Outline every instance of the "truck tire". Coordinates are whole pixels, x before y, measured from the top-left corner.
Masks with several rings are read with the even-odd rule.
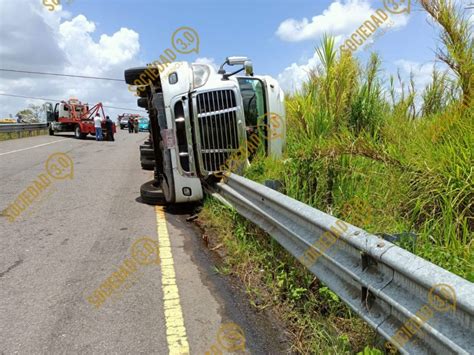
[[[150,148],[142,148],[144,149],[140,149],[140,157],[143,158],[150,159],[154,159],[154,150]]]
[[[124,75],[126,84],[131,85],[137,85],[134,83],[136,79],[141,81],[140,75],[145,73],[145,72],[150,69],[146,66],[143,66],[139,67],[135,67],[125,70]],[[146,82],[141,85],[146,85]]]
[[[147,109],[148,107],[148,99],[143,97],[142,97],[138,99],[137,100],[137,106],[143,108]]]
[[[86,134],[82,133],[82,132],[79,125],[76,125],[74,131],[74,135],[76,139],[84,139],[86,136]]]
[[[165,200],[163,192],[160,188],[155,186],[154,184],[155,180],[153,180],[141,185],[140,189],[140,193],[142,201],[147,204],[152,205],[163,205],[165,204]]]
[[[141,162],[141,166],[143,170],[153,171],[155,167],[155,162],[154,160],[146,159],[142,159]]]
[[[50,136],[54,136],[54,130],[50,125],[49,127],[49,134]]]

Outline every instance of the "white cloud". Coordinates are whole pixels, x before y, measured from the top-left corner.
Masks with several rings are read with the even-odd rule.
[[[333,2],[321,14],[314,16],[310,21],[306,18],[299,20],[291,18],[283,21],[279,26],[276,32],[277,36],[284,41],[295,42],[307,40],[320,40],[323,34],[327,33],[335,38],[335,43],[336,47],[347,38],[366,21],[374,14],[376,10],[384,7],[381,1],[378,7],[373,8],[368,0],[348,0],[344,1],[338,0]],[[309,72],[319,64],[319,58],[315,52],[313,57],[301,64],[293,63],[282,71],[278,76],[280,83],[285,90],[292,92],[300,89],[303,83],[307,78]],[[403,27],[408,24],[409,15],[401,14],[396,15],[389,15],[388,20],[383,23],[378,30],[382,34],[382,29],[393,30]],[[369,44],[374,40],[372,36],[367,39],[364,44]],[[356,50],[361,50],[362,46]]]
[[[450,76],[454,78],[451,70],[444,63],[436,62],[421,63],[408,60],[403,59],[393,62],[400,71],[400,75],[405,84],[405,95],[407,91],[410,79],[410,74],[412,73],[415,86],[416,97],[415,98],[415,104],[418,111],[422,105],[422,94],[427,85],[432,84],[432,74],[434,69],[440,72],[444,72],[447,71]],[[399,82],[396,80],[395,87],[397,93],[401,95],[402,90]]]
[[[304,82],[308,80],[308,76],[312,69],[316,68],[320,61],[318,56],[316,52],[315,52],[312,58],[309,59],[305,64],[301,64],[293,63],[282,71],[278,76],[278,81],[280,85],[285,92],[294,92],[299,90]]]
[[[412,61],[402,59],[395,61],[395,65],[400,69],[401,76],[407,80],[408,80],[411,72],[412,73],[415,81],[415,86],[418,92],[421,92],[427,85],[431,83],[432,74],[435,67],[435,63],[424,63],[424,64]],[[441,70],[439,64],[437,69]]]
[[[123,72],[126,68],[143,64],[138,58],[140,47],[138,33],[131,29],[121,28],[113,34],[97,33],[97,25],[82,14],[73,17],[70,13],[60,8],[53,12],[48,11],[39,1],[18,0],[0,2],[0,67],[4,68],[123,79]],[[0,72],[0,92],[4,93],[55,99],[65,99],[74,96],[92,105],[100,101],[105,105],[137,109],[136,98],[128,91],[125,82],[108,81]],[[0,96],[0,117],[6,117],[9,113],[14,114],[31,103],[42,104],[43,102],[31,99],[27,100]],[[113,117],[121,111],[106,108],[106,113]]]
[[[383,7],[381,2],[379,7],[372,8],[368,0],[347,0],[344,2],[337,0],[331,4],[322,14],[314,16],[311,20],[304,18],[300,20],[292,18],[284,20],[279,26],[276,33],[279,38],[285,41],[295,42],[306,40],[316,39],[327,33],[336,36],[340,35],[345,36],[349,35],[366,21],[378,9]],[[408,22],[409,16],[404,14],[399,15],[390,15],[390,20],[392,23],[392,28],[397,28],[405,26]],[[385,23],[380,27],[385,27],[389,24]]]
[[[332,3],[322,14],[314,16],[310,21],[306,18],[299,20],[291,18],[284,21],[280,24],[276,33],[282,40],[294,42],[319,38],[322,34],[327,33],[334,35],[349,34],[356,28],[360,26],[375,10],[371,8],[369,2],[364,0],[349,0],[342,4],[339,0]]]
[[[139,35],[134,31],[126,28],[122,28],[111,36],[102,33],[98,42],[94,42],[91,35],[96,29],[95,24],[87,19],[84,15],[78,15],[70,21],[62,22],[59,27],[59,33],[60,37],[59,42],[60,46],[68,56],[69,61],[74,67],[83,68],[99,67],[103,70],[133,59],[139,50]]]
[[[216,63],[214,58],[202,57],[198,58],[193,62],[200,64],[208,64],[212,66],[217,71],[219,67],[217,63]]]
[[[290,18],[283,21],[279,26],[276,33],[279,38],[285,41],[294,42],[320,38],[325,32],[334,36],[346,36],[351,34],[374,14],[376,10],[383,7],[381,2],[379,7],[372,8],[368,0],[347,0],[344,2],[337,0],[330,4],[330,6],[319,15],[314,16],[311,20],[304,18],[300,20]],[[396,15],[391,15],[390,20],[394,22],[392,28],[397,28],[405,26],[407,24],[409,16],[405,14],[400,14]],[[381,27],[388,26],[385,22]]]

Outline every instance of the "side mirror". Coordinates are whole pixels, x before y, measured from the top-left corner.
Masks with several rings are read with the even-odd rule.
[[[247,76],[253,76],[253,65],[252,61],[248,60],[246,60],[244,64],[245,72]]]
[[[253,76],[253,66],[252,62],[248,57],[242,56],[230,56],[232,57],[227,57],[225,62],[223,63],[218,71],[218,74],[223,75],[225,79],[243,70],[245,70],[246,75],[251,76]],[[241,65],[244,67],[243,68],[235,72],[228,74],[226,74],[226,72],[224,68],[225,65],[233,66],[237,65]]]
[[[246,61],[250,60],[246,57],[242,56],[232,56],[226,58],[226,62],[227,64],[232,66],[235,65],[244,65]]]

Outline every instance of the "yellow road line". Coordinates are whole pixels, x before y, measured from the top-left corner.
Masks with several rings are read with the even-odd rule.
[[[182,354],[189,354],[189,349],[183,315],[180,302],[178,287],[176,281],[174,264],[164,210],[160,205],[155,207],[157,227],[162,274],[162,286],[164,301],[164,311],[166,326],[166,331],[169,354],[175,355]]]

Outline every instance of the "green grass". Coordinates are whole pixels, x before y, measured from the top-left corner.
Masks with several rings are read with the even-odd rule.
[[[290,135],[289,152],[283,161],[261,158],[254,159],[250,168],[246,173],[247,177],[259,182],[269,179],[278,179],[282,181],[285,194],[363,228],[373,233],[391,233],[414,232],[417,237],[413,252],[440,266],[469,280],[474,281],[472,253],[474,217],[474,162],[473,158],[474,136],[473,119],[466,119],[458,109],[451,109],[445,114],[427,121],[406,121],[402,130],[396,121],[388,119],[380,135],[374,138],[368,133],[356,135],[345,130],[316,141],[308,141],[304,146],[296,138],[304,134]],[[295,126],[290,123],[289,129]]]
[[[286,326],[291,346],[291,351],[304,354],[341,354],[362,351],[367,344],[375,345],[377,337],[374,331],[356,316],[340,301],[339,297],[321,283],[276,242],[254,225],[214,200],[208,198],[199,219],[202,227],[216,238],[215,244],[225,249],[224,264],[216,272],[235,275],[242,280],[251,304],[258,310],[270,308]]]
[[[395,233],[412,232],[418,236],[409,250],[440,266],[469,280],[474,281],[472,250],[474,226],[474,125],[473,107],[464,105],[462,95],[445,94],[459,92],[463,89],[445,74],[434,71],[431,84],[422,93],[422,109],[417,113],[414,104],[416,93],[412,82],[397,96],[393,87],[386,93],[382,87],[383,76],[380,70],[380,59],[373,54],[365,68],[354,58],[344,54],[336,58],[332,39],[325,37],[318,52],[322,65],[314,70],[301,91],[287,98],[288,139],[286,157],[278,161],[260,156],[252,161],[252,165],[246,173],[247,177],[259,182],[269,179],[281,180],[285,194],[296,199],[375,233]],[[406,86],[400,79],[401,88]]]
[[[444,47],[438,53],[438,58],[454,69],[450,72],[433,71],[431,83],[421,92],[416,92],[412,76],[406,84],[400,77],[387,79],[383,72],[381,59],[375,53],[365,65],[346,53],[338,57],[332,38],[325,37],[317,51],[322,64],[311,72],[301,91],[287,97],[287,150],[282,160],[276,160],[257,155],[244,175],[260,183],[268,179],[281,180],[284,194],[374,233],[413,233],[417,238],[400,240],[398,245],[474,283],[473,235],[474,231],[474,109],[472,103],[474,76],[472,27],[454,6],[444,0],[430,0],[421,4],[441,27],[440,42]],[[381,348],[373,331],[340,302],[337,296],[310,274],[267,235],[247,221],[213,201],[206,201],[201,217],[205,228],[213,230],[225,247],[224,272],[238,275],[246,286],[250,299],[257,308],[271,307],[287,325],[294,350],[299,353],[350,353],[377,354]]]

